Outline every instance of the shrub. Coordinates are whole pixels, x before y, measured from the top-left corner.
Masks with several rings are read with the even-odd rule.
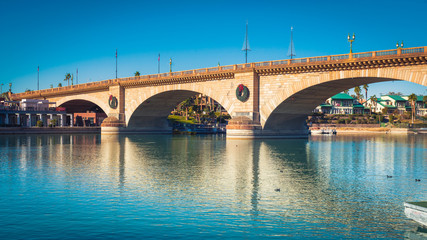
[[[50,122],[50,123],[53,127],[57,125],[57,119],[52,119]]]
[[[43,122],[40,120],[38,120],[36,124],[37,127],[43,127]]]

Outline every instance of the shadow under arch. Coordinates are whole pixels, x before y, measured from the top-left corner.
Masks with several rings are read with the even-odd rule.
[[[371,77],[358,77],[356,78],[347,78],[330,81],[315,85],[312,86],[299,91],[283,100],[271,113],[267,118],[263,126],[263,131],[294,130],[306,130],[305,120],[312,112],[316,107],[332,96],[348,89],[366,84],[391,81],[404,81],[399,79]]]
[[[196,91],[186,90],[170,90],[152,96],[141,103],[135,110],[131,115],[128,121],[127,126],[128,130],[153,131],[159,132],[160,131],[171,131],[172,129],[168,122],[167,117],[176,106],[180,103],[189,98],[198,94],[204,94]],[[219,105],[220,103],[214,99]]]
[[[90,111],[92,112],[105,113],[104,109],[95,103],[87,100],[79,99],[73,99],[75,100],[70,100],[63,102],[58,105],[60,107],[65,107],[68,114],[69,113],[78,113]]]

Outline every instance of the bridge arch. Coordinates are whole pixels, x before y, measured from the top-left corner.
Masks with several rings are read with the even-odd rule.
[[[85,102],[98,106],[104,113],[108,115],[109,113],[108,99],[106,96],[106,98],[102,100],[95,96],[89,95],[91,94],[87,94],[83,96],[68,96],[60,98],[56,100],[56,106],[63,106],[67,104],[67,103],[74,102],[74,103],[81,102],[79,103]]]
[[[155,131],[169,130],[167,117],[176,106],[183,101],[197,94],[202,94],[211,98],[221,105],[226,111],[230,113],[230,104],[226,96],[221,96],[211,89],[201,84],[190,84],[191,86],[174,85],[160,86],[148,89],[144,88],[127,89],[126,94],[126,99],[130,99],[126,104],[125,117],[126,115],[126,125],[128,129],[133,129]],[[130,97],[135,95],[139,97]]]
[[[275,77],[283,80],[289,84],[285,87],[277,88],[273,97],[266,99],[260,107],[261,123],[264,131],[291,130],[301,130],[305,129],[305,119],[313,110],[317,106],[330,97],[338,93],[351,88],[365,84],[390,81],[407,81],[422,85],[427,86],[427,72],[423,66],[412,66],[402,67],[379,68],[356,70],[349,70],[320,73],[307,74],[300,78],[298,76],[282,75]]]

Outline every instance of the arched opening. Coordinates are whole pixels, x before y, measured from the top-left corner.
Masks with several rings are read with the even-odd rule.
[[[180,131],[184,128],[189,129],[195,129],[196,125],[200,128],[217,126],[222,123],[215,120],[218,118],[221,119],[220,115],[226,112],[220,104],[214,100],[198,92],[186,90],[173,90],[157,94],[143,101],[135,110],[130,117],[128,121],[127,127],[129,131],[148,132],[157,132],[172,133],[172,130]],[[225,116],[222,119],[230,118]],[[225,130],[225,123],[222,128]]]
[[[306,118],[312,114],[314,109],[323,103],[329,98],[348,89],[349,89],[366,84],[391,81],[400,81],[396,79],[370,77],[357,78],[352,78],[340,79],[319,84],[306,88],[288,97],[275,108],[268,117],[265,122],[263,128],[264,131],[275,131],[298,130],[303,131],[307,129]],[[349,113],[353,113],[353,111],[346,112],[341,112],[344,114]]]
[[[92,102],[85,100],[71,100],[61,104],[59,107],[66,111],[68,113],[73,115],[72,120],[74,126],[82,126],[86,127],[95,126],[100,126],[102,122],[107,116],[103,109],[96,104]],[[66,120],[71,122],[71,118]]]

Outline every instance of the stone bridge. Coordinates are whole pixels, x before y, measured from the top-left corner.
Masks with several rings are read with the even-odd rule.
[[[108,116],[102,128],[102,133],[130,132],[134,133],[155,132],[171,132],[166,118],[180,102],[199,93],[209,96],[223,106],[232,117],[227,127],[227,137],[249,138],[258,137],[301,137],[307,134],[305,120],[315,107],[333,95],[356,86],[384,81],[403,80],[427,86],[427,47],[410,48],[379,51],[297,59],[251,63],[141,76],[108,80],[57,88],[13,94],[12,99],[17,100],[28,98],[49,100],[69,109],[92,105],[101,108]],[[117,100],[117,108],[108,101],[113,97]],[[243,94],[238,100],[237,93]],[[240,83],[244,86],[239,88]]]

